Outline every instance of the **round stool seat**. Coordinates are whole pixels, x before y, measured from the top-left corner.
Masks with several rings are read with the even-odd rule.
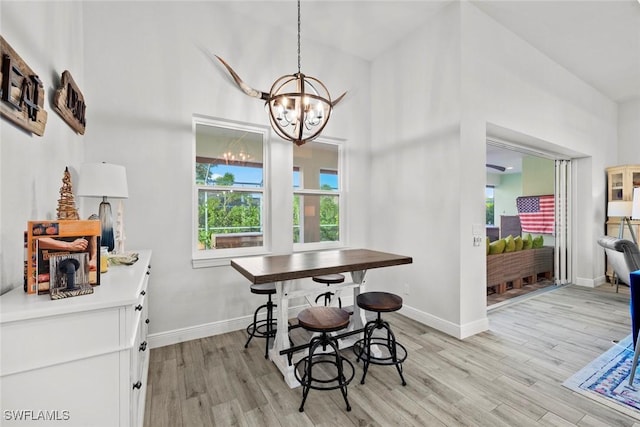
[[[328,284],[335,284],[344,282],[345,278],[344,275],[340,274],[330,274],[326,275],[314,276],[312,279],[314,282]]]
[[[378,312],[391,312],[396,311],[402,308],[403,301],[400,296],[386,292],[366,292],[357,296],[357,305],[361,308],[369,311]]]
[[[268,284],[252,284],[250,287],[251,293],[263,295],[272,295],[276,294],[276,291],[275,284],[271,283],[266,283]]]
[[[315,306],[304,309],[300,312],[297,317],[300,326],[312,332],[331,332],[343,329],[348,326],[350,319],[350,314],[346,311],[338,307]]]

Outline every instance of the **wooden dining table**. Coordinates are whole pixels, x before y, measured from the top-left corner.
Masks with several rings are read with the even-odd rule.
[[[304,252],[284,255],[257,256],[232,259],[231,266],[239,272],[253,284],[275,283],[276,292],[276,304],[278,309],[276,338],[269,352],[270,358],[282,373],[287,384],[291,387],[296,387],[300,385],[295,377],[293,360],[288,353],[290,346],[288,319],[289,301],[294,298],[306,297],[311,304],[313,300],[309,296],[327,292],[335,292],[338,297],[341,291],[352,288],[354,304],[351,321],[344,336],[339,342],[341,348],[350,347],[359,337],[354,334],[362,329],[366,323],[365,313],[355,303],[357,296],[365,290],[365,273],[371,269],[412,263],[412,257],[365,249],[341,249],[336,250]],[[312,282],[313,286],[297,286],[296,280],[323,275],[350,272],[352,281],[329,285]],[[333,298],[331,304],[336,304],[339,298]]]

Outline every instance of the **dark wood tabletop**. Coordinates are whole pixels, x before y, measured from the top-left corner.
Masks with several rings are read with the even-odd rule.
[[[344,249],[327,251],[305,252],[286,255],[260,256],[232,259],[231,266],[237,270],[253,284],[271,283],[286,280],[290,280],[321,275],[373,269],[383,267],[412,263],[411,257],[364,249]]]

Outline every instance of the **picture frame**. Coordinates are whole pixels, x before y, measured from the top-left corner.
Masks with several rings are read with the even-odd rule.
[[[89,286],[100,286],[100,243],[101,229],[99,220],[58,220],[56,221],[29,221],[27,225],[26,242],[26,293],[31,294],[50,294],[52,279],[50,258],[77,254],[79,262],[88,259],[87,266],[82,265],[87,272]]]

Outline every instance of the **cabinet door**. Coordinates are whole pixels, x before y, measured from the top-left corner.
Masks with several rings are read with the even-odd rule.
[[[624,195],[628,198],[626,200],[633,200],[633,189],[639,187],[640,187],[640,167],[633,169],[628,170],[628,186],[626,187],[628,190],[628,194]]]
[[[625,194],[624,190],[625,184],[625,174],[623,169],[614,169],[610,171],[608,177],[608,201],[618,201],[624,200]]]

